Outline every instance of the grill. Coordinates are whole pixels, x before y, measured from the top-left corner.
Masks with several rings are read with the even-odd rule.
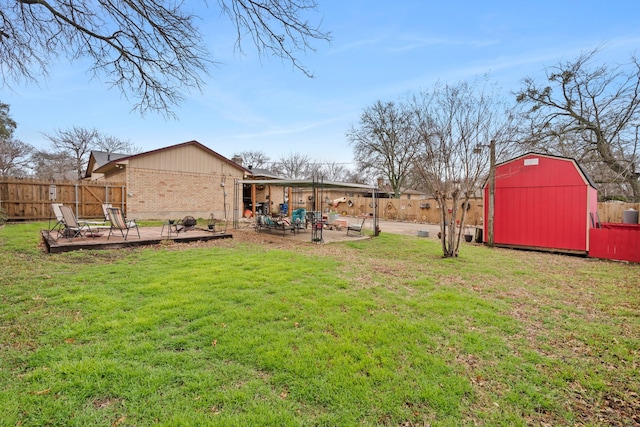
[[[187,216],[182,219],[182,224],[185,229],[190,229],[194,228],[197,222],[195,218],[191,216]]]

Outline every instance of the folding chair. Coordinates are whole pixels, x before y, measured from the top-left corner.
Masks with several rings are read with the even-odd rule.
[[[83,238],[82,233],[89,231],[91,231],[88,224],[84,223],[79,223],[72,209],[68,206],[60,205],[59,208],[63,218],[64,227],[59,233],[65,237],[70,240],[79,236]]]
[[[55,232],[58,233],[58,238],[62,234],[62,230],[64,227],[64,220],[63,215],[60,208],[64,204],[56,203],[51,203],[51,207],[57,222],[54,226],[49,228],[49,235]]]
[[[109,222],[109,215],[108,208],[112,208],[112,204],[107,203],[103,203],[102,206],[103,213],[105,221],[105,224],[108,220]]]
[[[106,230],[112,228],[107,223],[109,220],[107,208],[112,206],[110,204],[102,204],[102,207],[104,219],[101,221],[77,219],[80,223],[85,224],[91,227],[91,233],[98,233],[102,230]]]
[[[120,208],[109,207],[107,210],[109,214],[109,220],[111,224],[109,233],[107,241],[115,230],[119,231],[124,239],[127,240],[128,234],[130,229],[135,229],[140,239],[140,235],[137,223],[133,220],[129,220],[129,221],[125,219]]]

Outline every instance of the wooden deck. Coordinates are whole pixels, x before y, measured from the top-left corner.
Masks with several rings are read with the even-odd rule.
[[[212,232],[200,228],[196,228],[177,233],[173,232],[167,237],[167,230],[162,227],[139,227],[140,238],[135,230],[130,230],[129,234],[126,240],[119,234],[113,234],[108,238],[109,230],[102,230],[98,233],[93,235],[87,235],[71,239],[61,236],[56,232],[49,234],[49,230],[43,230],[41,233],[44,244],[48,253],[58,253],[81,250],[92,250],[113,249],[160,244],[161,241],[169,240],[186,243],[196,241],[205,241],[217,239],[233,238],[232,234],[225,232]]]

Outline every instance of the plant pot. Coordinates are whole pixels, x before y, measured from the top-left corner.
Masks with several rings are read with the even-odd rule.
[[[473,236],[474,235],[469,234],[465,234],[464,237],[466,242],[472,242]]]
[[[214,230],[215,226],[214,224],[209,224],[208,227],[209,230]]]

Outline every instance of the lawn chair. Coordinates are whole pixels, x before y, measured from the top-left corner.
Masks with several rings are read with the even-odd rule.
[[[135,229],[140,239],[140,235],[137,223],[133,220],[126,220],[124,217],[120,208],[109,207],[107,208],[110,224],[110,229],[107,241],[115,230],[119,231],[124,239],[127,240],[128,234],[130,229]]]
[[[107,223],[109,219],[107,208],[112,206],[110,204],[102,204],[103,216],[103,221],[99,221],[78,219],[81,223],[88,225],[92,228],[92,232],[100,233],[98,232],[101,230],[111,229]]]
[[[64,204],[55,203],[51,204],[52,209],[57,221],[55,225],[49,229],[49,235],[55,232],[60,236],[64,227],[64,218],[60,208]]]
[[[91,231],[89,225],[85,223],[78,221],[72,209],[68,206],[60,205],[59,208],[62,215],[64,226],[59,233],[65,237],[70,240],[79,236],[83,238],[82,234]]]
[[[307,212],[306,209],[302,208],[298,208],[292,212],[292,223],[295,224],[298,229],[307,228],[307,220],[306,216]]]
[[[106,230],[111,228],[109,224],[108,225],[109,219],[108,208],[111,207],[111,204],[102,204],[102,207],[104,218],[102,221],[95,221],[79,219],[77,220],[82,224],[84,224],[90,227],[91,229],[90,233],[95,237],[101,236],[100,231],[102,230]]]
[[[102,206],[103,214],[105,221],[105,223],[109,221],[109,215],[108,208],[111,208],[112,206],[111,204],[107,203],[103,203]]]
[[[356,233],[360,236],[364,235],[363,234],[365,221],[366,221],[366,216],[359,225],[348,225],[347,228],[347,236],[349,236],[350,232],[355,233]]]

